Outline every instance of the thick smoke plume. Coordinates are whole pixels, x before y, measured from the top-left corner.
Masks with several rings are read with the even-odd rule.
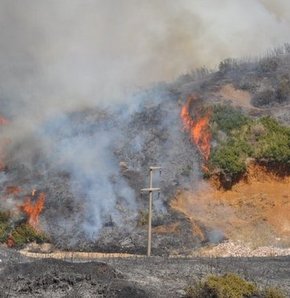
[[[190,0],[173,1],[155,0],[144,1],[130,0],[117,1],[113,0],[52,0],[48,1],[30,0],[0,0],[0,113],[11,121],[9,126],[1,130],[2,137],[11,139],[14,143],[9,154],[9,162],[20,161],[34,173],[36,165],[42,172],[61,171],[69,173],[71,191],[85,210],[89,210],[86,220],[82,223],[84,230],[91,234],[97,233],[109,214],[116,223],[120,220],[118,212],[114,213],[116,203],[123,200],[134,211],[136,207],[132,190],[124,179],[113,177],[119,172],[118,161],[112,151],[125,133],[120,129],[126,127],[130,111],[120,114],[119,119],[112,119],[107,111],[105,124],[96,127],[76,121],[72,113],[97,106],[102,107],[134,102],[136,109],[143,96],[131,96],[132,92],[158,81],[170,80],[197,67],[216,67],[219,61],[228,57],[245,57],[262,54],[265,50],[289,41],[290,17],[290,7],[285,1],[251,0],[194,1]],[[136,140],[136,148],[145,141],[140,136]],[[45,155],[45,165],[36,158]],[[174,150],[171,146],[168,150],[169,157]],[[8,177],[2,177],[4,182]]]
[[[277,46],[289,40],[290,18],[289,5],[286,1],[254,0],[193,1],[189,0],[175,1],[152,0],[148,1],[125,0],[121,1],[63,0],[39,1],[33,0],[19,1],[0,0],[0,28],[1,98],[6,99],[8,107],[16,103],[22,110],[16,109],[10,112],[14,114],[23,114],[23,110],[34,111],[35,118],[61,108],[69,109],[93,103],[104,103],[115,97],[123,101],[127,91],[156,81],[172,79],[194,68],[204,66],[215,67],[221,59],[232,57],[244,57],[261,54],[268,48]]]

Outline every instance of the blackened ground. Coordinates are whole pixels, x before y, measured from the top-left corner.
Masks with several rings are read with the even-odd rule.
[[[90,260],[83,262],[75,260],[71,262],[56,260],[38,260],[19,257],[17,252],[0,248],[0,253],[2,260],[0,267],[0,297],[119,297],[160,297],[173,298],[184,297],[184,288],[195,279],[200,279],[210,274],[222,274],[230,272],[236,273],[250,281],[256,282],[258,286],[273,286],[280,287],[285,293],[286,297],[290,297],[290,257],[244,258],[178,258],[156,257],[117,258]]]
[[[78,263],[71,263],[59,260],[47,259],[49,260],[40,260],[32,262],[9,265],[0,273],[0,297],[121,297],[148,297],[145,291],[135,284],[126,280],[122,274],[118,272],[109,265],[105,263],[98,262]]]
[[[253,282],[262,287],[269,287],[271,286],[281,288],[286,297],[290,297],[290,257],[246,258],[171,258],[151,257],[153,258],[133,259],[112,259],[107,261],[110,265],[124,273],[127,279],[147,288],[149,293],[154,293],[151,297],[184,297],[184,290],[193,280],[200,279],[212,274],[224,274],[230,272],[235,273]]]

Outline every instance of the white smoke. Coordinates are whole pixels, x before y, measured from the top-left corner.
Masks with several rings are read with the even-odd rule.
[[[234,57],[244,57],[261,54],[268,48],[277,46],[289,41],[290,19],[289,5],[286,1],[254,0],[224,0],[220,1],[208,0],[185,0],[177,1],[151,0],[147,1],[127,0],[118,1],[110,0],[52,0],[48,1],[28,0],[0,0],[0,63],[1,67],[0,80],[1,98],[10,102],[17,102],[23,115],[23,110],[33,111],[36,118],[63,108],[69,109],[94,103],[103,104],[113,98],[123,100],[126,94],[132,89],[162,80],[170,80],[185,72],[197,67],[204,66],[215,67],[223,58]],[[20,113],[15,109],[12,113]]]
[[[38,140],[28,144],[25,150],[17,152],[17,158],[32,163],[35,152],[35,144],[53,160],[61,161],[59,167],[72,173],[72,189],[91,207],[89,216],[94,218],[86,229],[93,233],[97,232],[102,225],[103,215],[109,214],[113,210],[117,200],[116,191],[110,182],[111,177],[118,171],[117,163],[109,151],[116,136],[113,130],[105,131],[97,131],[90,135],[72,136],[75,132],[63,117],[64,113],[94,106],[105,106],[109,104],[124,103],[137,98],[130,96],[132,91],[149,85],[153,82],[171,80],[184,73],[201,66],[216,67],[220,60],[230,57],[245,57],[263,54],[266,49],[275,47],[290,41],[290,7],[287,1],[253,0],[194,0],[149,0],[145,1],[131,0],[12,0],[0,0],[0,112],[10,119],[12,123],[5,133],[14,140],[33,135],[38,136]],[[134,209],[132,193],[124,181],[119,181],[119,188],[122,188],[129,205]],[[52,132],[59,136],[59,130],[74,131],[60,141],[56,141]],[[56,127],[48,132],[42,128],[53,123],[52,118]]]

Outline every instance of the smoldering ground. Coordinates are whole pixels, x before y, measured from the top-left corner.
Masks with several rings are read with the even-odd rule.
[[[134,191],[125,179],[119,176],[118,158],[126,159],[125,151],[129,150],[139,158],[127,158],[126,162],[132,167],[137,164],[139,170],[150,162],[174,164],[163,176],[176,184],[176,176],[182,171],[180,162],[189,152],[187,148],[180,150],[181,137],[176,137],[180,130],[177,105],[165,103],[170,96],[161,87],[147,96],[141,95],[133,96],[132,92],[159,81],[170,80],[199,66],[215,67],[220,60],[229,57],[241,57],[260,54],[267,48],[276,46],[289,40],[289,11],[287,3],[274,1],[188,1],[140,1],[132,0],[116,1],[66,0],[60,1],[0,0],[0,93],[1,113],[12,122],[1,130],[2,137],[12,140],[6,161],[20,172],[18,164],[25,168],[27,190],[34,185],[43,187],[53,173],[62,171],[68,173],[70,189],[74,200],[89,212],[80,227],[91,235],[97,233],[108,215],[114,214],[116,203],[123,200],[136,213],[136,200]],[[107,116],[102,125],[95,126],[93,121],[99,119],[98,114],[84,112],[84,117],[89,123],[75,121],[72,113],[92,110],[96,107],[101,108]],[[144,109],[143,117],[149,117],[148,110],[155,109],[157,123],[159,131],[151,128],[152,123],[144,124],[148,118],[142,119],[142,109]],[[143,148],[154,148],[161,130],[168,132],[167,140],[160,143],[157,151]],[[143,100],[149,98],[156,100],[144,107]],[[139,131],[132,129],[136,117],[139,124]],[[121,221],[120,212],[116,212],[113,221]],[[191,153],[190,164],[197,163],[195,155]],[[19,180],[19,174],[12,173],[13,179]],[[61,202],[53,207],[60,208]],[[76,215],[71,221],[79,219]]]

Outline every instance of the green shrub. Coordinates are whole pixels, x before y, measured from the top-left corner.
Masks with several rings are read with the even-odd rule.
[[[9,230],[9,225],[6,223],[0,222],[0,242],[2,243],[6,242],[7,239],[9,234],[10,228]]]
[[[281,125],[274,119],[270,117],[264,117],[258,120],[265,128],[267,132],[259,138],[255,147],[254,155],[253,157],[257,159],[266,159],[270,161],[280,162],[285,163],[290,163],[290,128]]]
[[[15,222],[15,220],[12,220],[10,212],[0,212],[0,243],[5,243],[9,238],[14,241],[16,246],[20,247],[27,243],[35,241],[35,242],[40,243],[48,240],[44,233],[38,231],[28,224],[21,222]]]
[[[11,235],[14,241],[16,246],[21,246],[27,243],[35,241],[35,242],[39,243],[43,243],[46,239],[45,235],[42,233],[37,231],[32,227],[28,224],[21,224],[21,225],[17,227],[12,231]]]
[[[210,276],[204,281],[199,283],[194,286],[191,286],[186,289],[187,297],[190,298],[203,298],[207,297],[218,298],[237,298],[250,297],[257,293],[258,291],[257,287],[252,283],[246,281],[240,277],[234,274],[229,273],[222,276]]]
[[[205,280],[196,282],[189,286],[185,289],[187,298],[255,298],[286,298],[282,291],[276,288],[268,288],[260,290],[254,283],[245,280],[239,276],[233,273],[229,273],[222,276],[208,276]]]
[[[232,178],[237,177],[246,171],[246,162],[248,158],[252,158],[258,161],[261,160],[271,162],[284,163],[290,163],[290,128],[282,125],[277,121],[270,117],[264,117],[254,120],[252,120],[241,113],[241,111],[233,109],[232,107],[214,106],[211,123],[212,134],[216,144],[211,153],[209,161],[209,166],[212,171],[217,169],[227,176]]]
[[[272,288],[267,288],[264,292],[264,297],[267,298],[286,298],[282,291],[280,289],[271,287]]]
[[[241,111],[233,108],[234,107],[221,105],[217,105],[213,107],[211,121],[211,125],[217,129],[215,130],[220,130],[226,133],[230,133],[233,129],[238,129],[249,122],[249,118],[244,115]],[[214,134],[217,131],[213,131]]]
[[[216,167],[221,169],[225,174],[229,174],[233,176],[236,176],[242,173],[246,170],[246,162],[245,164],[246,158],[251,154],[251,148],[248,143],[243,140],[238,140],[240,139],[235,140],[231,139],[226,143],[222,146],[212,152],[211,159],[211,163]]]
[[[2,243],[6,241],[8,237],[9,233],[11,229],[9,226],[9,213],[7,212],[0,212],[0,242]]]
[[[0,214],[0,223],[7,223],[9,220],[10,216],[9,212],[5,212],[1,211]]]

